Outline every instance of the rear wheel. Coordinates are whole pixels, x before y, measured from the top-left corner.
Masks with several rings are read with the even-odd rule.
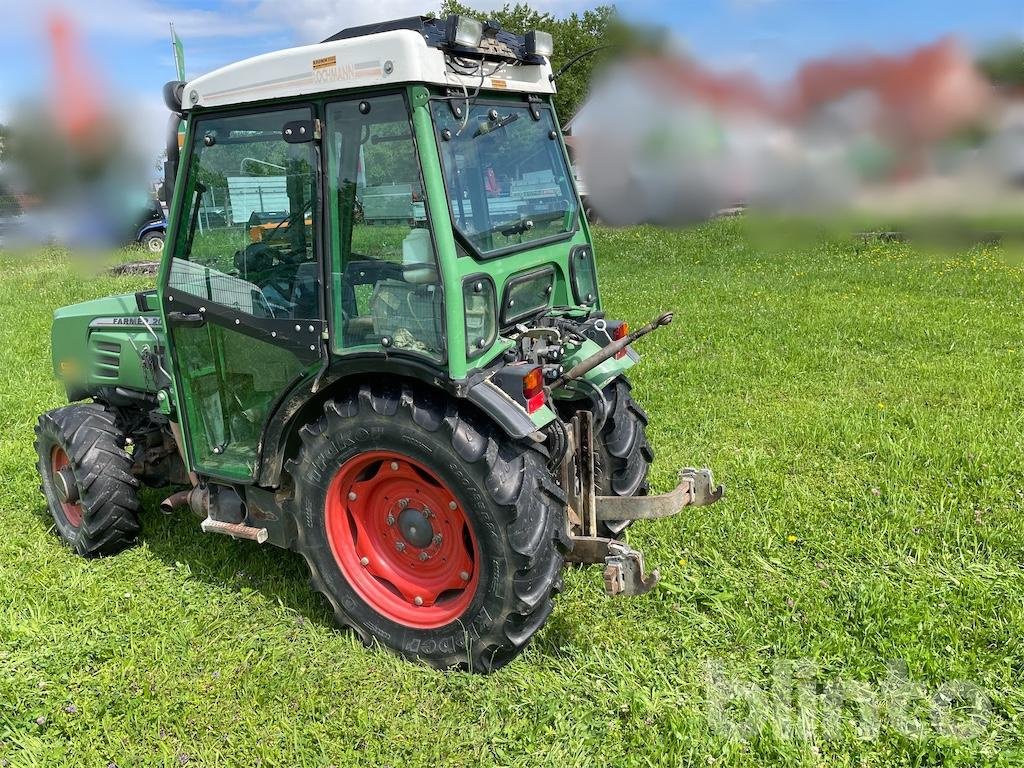
[[[531,444],[512,441],[492,425],[439,394],[402,386],[363,386],[326,403],[323,417],[301,430],[301,449],[289,468],[295,484],[294,509],[299,549],[311,568],[313,586],[330,600],[339,623],[353,627],[366,643],[376,641],[398,653],[439,668],[458,667],[487,672],[503,666],[521,652],[552,611],[552,597],[560,588],[565,546],[564,496],[547,471],[544,456]]]
[[[43,491],[59,534],[78,554],[88,557],[113,555],[134,544],[139,531],[137,490],[139,482],[131,473],[131,459],[124,450],[124,438],[113,416],[97,404],[69,406],[51,411],[40,417],[36,427],[36,448]]]

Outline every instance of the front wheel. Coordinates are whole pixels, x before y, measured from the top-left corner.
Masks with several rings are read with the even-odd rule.
[[[133,545],[139,533],[139,501],[137,495],[139,481],[131,474],[131,459],[124,449],[124,437],[113,416],[99,404],[69,405],[46,413],[39,418],[35,431],[41,487],[59,534],[75,552],[86,557],[95,557],[113,555]]]
[[[300,454],[288,465],[295,484],[294,507],[298,548],[311,568],[313,587],[328,597],[338,621],[353,628],[366,643],[375,641],[402,655],[441,668],[459,667],[486,673],[502,667],[521,652],[552,611],[552,597],[560,589],[565,545],[564,496],[547,471],[544,456],[531,444],[512,441],[491,424],[439,394],[403,386],[364,385],[326,403],[322,418],[302,429]]]
[[[143,245],[149,253],[156,254],[162,253],[164,247],[165,239],[163,232],[153,232],[143,237]]]

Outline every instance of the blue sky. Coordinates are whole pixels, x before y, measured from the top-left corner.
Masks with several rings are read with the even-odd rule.
[[[783,78],[803,59],[841,51],[864,50],[897,51],[953,33],[975,47],[1010,37],[1024,38],[1024,3],[1019,0],[732,0],[697,0],[673,3],[639,0],[618,5],[627,17],[669,27],[678,41],[705,63],[725,70],[752,69],[771,81]],[[185,45],[189,77],[241,58],[291,45],[314,42],[346,26],[434,10],[437,4],[415,0],[222,0],[91,0],[64,4],[66,9],[79,23],[87,50],[104,79],[103,93],[110,93],[139,112],[140,129],[162,134],[160,86],[174,76],[167,26],[173,20]],[[46,3],[0,0],[0,120],[10,113],[13,103],[39,90],[49,75],[50,53],[43,31]],[[533,5],[560,15],[593,5],[579,0],[537,0]],[[480,0],[470,4],[494,8],[494,0]]]

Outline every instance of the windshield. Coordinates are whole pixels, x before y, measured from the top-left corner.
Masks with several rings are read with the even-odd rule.
[[[448,197],[455,228],[478,255],[487,256],[565,235],[575,230],[578,214],[577,203],[551,109],[537,104],[540,120],[533,118],[526,104],[494,103],[474,103],[466,119],[454,117],[449,101],[437,100],[432,107]]]

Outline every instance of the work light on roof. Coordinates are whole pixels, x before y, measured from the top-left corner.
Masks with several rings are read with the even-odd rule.
[[[446,40],[451,45],[469,48],[478,48],[481,42],[483,33],[483,25],[481,21],[467,16],[454,14],[447,17]]]
[[[529,55],[536,56],[550,57],[553,53],[553,39],[550,33],[538,30],[528,32],[525,36],[525,42],[526,50]]]

